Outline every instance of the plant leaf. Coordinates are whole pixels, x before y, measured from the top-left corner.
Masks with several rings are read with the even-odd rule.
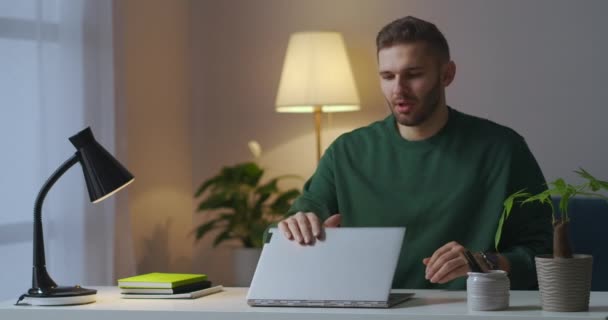
[[[598,193],[580,192],[578,192],[578,194],[587,196],[592,197],[597,197],[608,201],[608,197]]]
[[[495,248],[497,252],[499,251],[498,248],[502,233],[503,226],[505,217],[506,215],[503,209],[503,213],[502,213],[498,223],[497,230],[495,236]]]
[[[251,218],[257,220],[262,216],[263,212],[263,204],[271,197],[273,193],[279,192],[278,185],[278,178],[275,178],[255,189],[255,194],[257,198],[251,210]]]
[[[566,193],[566,185],[565,181],[561,178],[559,178],[554,181],[549,183],[552,185],[561,193],[563,194]]]
[[[522,204],[526,204],[534,202],[545,203],[549,200],[552,192],[552,190],[548,189],[536,195],[529,195],[531,194],[526,195],[526,199],[522,201]]]
[[[286,214],[290,207],[293,200],[298,197],[302,193],[297,189],[291,189],[284,192],[279,195],[271,205],[271,210],[273,214],[283,215]]]
[[[509,216],[516,201],[516,200],[524,198],[531,196],[532,195],[524,191],[526,189],[522,189],[508,196],[503,203],[503,210],[499,219],[497,230],[495,234],[495,248],[498,252],[498,248],[502,233],[503,226],[505,221]]]
[[[240,164],[230,167],[225,167],[222,171],[221,175],[225,177],[226,181],[233,184],[244,184],[253,187],[257,185],[260,179],[264,172],[256,163],[252,162],[248,162],[246,163]]]
[[[256,194],[263,195],[271,195],[271,194],[279,191],[278,188],[278,178],[274,178],[265,184],[258,187],[255,191]]]
[[[233,199],[229,198],[226,194],[222,193],[217,193],[219,194],[214,194],[210,195],[207,199],[200,203],[196,211],[204,211],[223,208],[232,208]]]
[[[229,229],[220,233],[215,239],[213,243],[213,247],[217,247],[221,242],[232,239],[231,233]]]
[[[525,189],[523,189],[518,191],[507,197],[503,203],[504,208],[503,213],[504,214],[506,220],[508,218],[513,207],[516,201],[516,200],[529,197],[532,195],[529,193],[525,192]]]
[[[201,186],[198,189],[195,194],[195,197],[199,197],[205,190],[214,184],[215,184],[220,181],[221,181],[222,178],[221,175],[217,175],[203,182]]]
[[[604,189],[608,190],[608,182],[600,180],[591,175],[591,174],[581,167],[577,171],[573,171],[578,174],[582,177],[588,180],[588,184],[590,185],[591,189],[591,190],[595,192],[601,190],[599,189]]]
[[[195,236],[196,240],[199,240],[206,235],[209,231],[213,230],[216,226],[216,223],[220,220],[216,219],[214,219],[207,222],[196,228],[196,232]]]

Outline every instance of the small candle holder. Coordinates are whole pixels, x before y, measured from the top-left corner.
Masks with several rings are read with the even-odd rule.
[[[467,287],[467,304],[470,311],[488,311],[503,310],[509,308],[509,294],[510,282],[506,272],[501,270],[492,270],[484,273],[474,272],[468,272]]]

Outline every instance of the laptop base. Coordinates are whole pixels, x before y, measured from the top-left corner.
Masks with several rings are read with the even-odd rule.
[[[289,300],[267,299],[248,299],[247,302],[250,306],[261,307],[310,307],[333,308],[388,308],[404,302],[414,296],[414,293],[390,293],[388,301],[355,301],[333,300],[324,300],[320,301],[310,300]]]

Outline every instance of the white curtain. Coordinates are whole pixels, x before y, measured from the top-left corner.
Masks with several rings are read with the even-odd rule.
[[[0,159],[0,194],[3,200],[3,211],[0,217],[0,257],[12,257],[3,263],[0,299],[19,295],[31,286],[32,247],[31,243],[33,204],[39,188],[53,171],[75,151],[67,138],[90,125],[98,141],[111,153],[116,154],[116,106],[114,92],[112,18],[112,0],[0,0],[0,71],[0,95],[3,101],[0,105],[0,145],[3,155]],[[115,273],[115,225],[121,226],[121,230],[129,230],[127,212],[116,212],[117,200],[112,198],[95,205],[89,203],[81,168],[77,164],[59,180],[47,196],[42,212],[47,266],[50,274],[59,285],[112,285]],[[120,238],[123,257],[132,246],[122,232]],[[123,268],[132,268],[132,262],[124,260]]]

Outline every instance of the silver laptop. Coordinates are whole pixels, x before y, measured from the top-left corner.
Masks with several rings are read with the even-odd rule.
[[[409,299],[414,294],[390,294],[391,287],[405,233],[405,228],[328,228],[324,230],[325,236],[323,240],[317,240],[314,245],[301,245],[294,241],[288,240],[274,227],[270,232],[270,240],[264,246],[247,297],[248,304],[252,306],[340,307],[387,308]]]

